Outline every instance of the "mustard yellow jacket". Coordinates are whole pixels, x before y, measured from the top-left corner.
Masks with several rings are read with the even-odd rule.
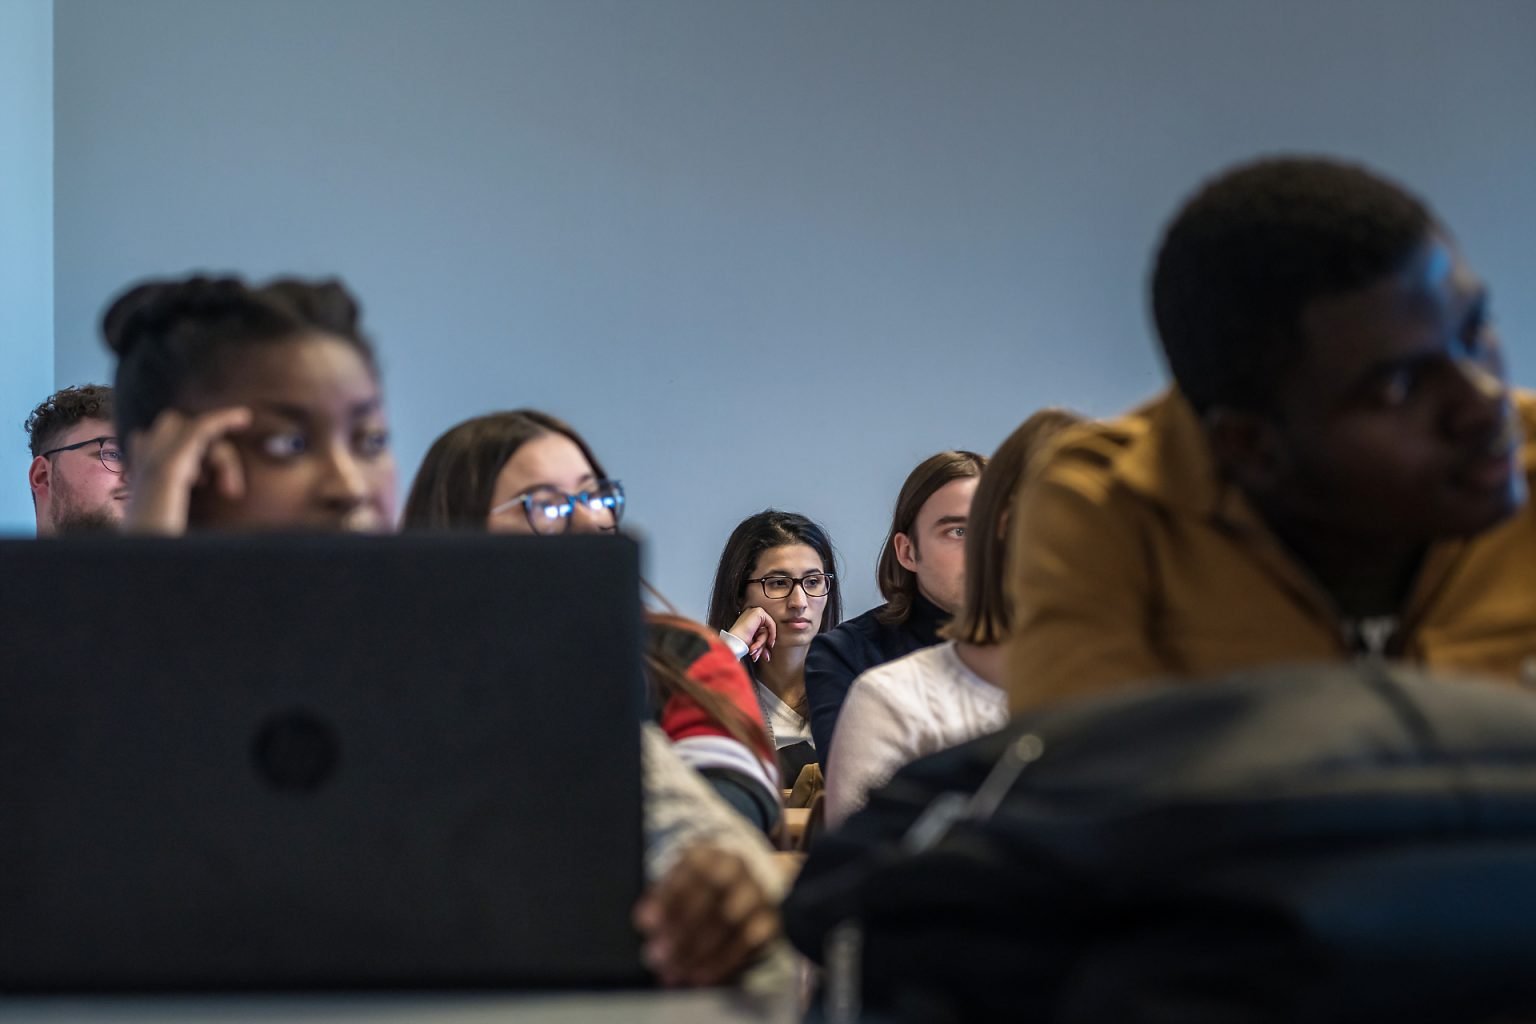
[[[1196,413],[1177,392],[1169,392],[1126,417],[1069,431],[1021,490],[1011,518],[1009,592],[1014,616],[1008,655],[1008,687],[1013,710],[1169,676],[1201,676],[1268,663],[1341,660],[1354,656],[1344,625],[1329,596],[1281,546],[1238,488],[1220,480]],[[1407,661],[1536,683],[1536,507],[1529,501],[1510,520],[1473,539],[1437,543],[1428,552],[1400,621],[1393,654]],[[1514,400],[1527,437],[1521,465],[1529,480],[1536,472],[1536,396],[1520,393]]]

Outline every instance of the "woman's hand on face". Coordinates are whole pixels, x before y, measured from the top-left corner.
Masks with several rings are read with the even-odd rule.
[[[754,606],[744,610],[728,632],[740,639],[748,648],[748,656],[754,663],[760,659],[771,660],[771,650],[776,640],[776,623],[772,616],[763,608]]]
[[[166,409],[148,429],[135,432],[130,439],[130,498],[124,526],[128,532],[179,535],[187,530],[191,494],[196,487],[210,487],[227,500],[239,500],[244,494],[244,477],[239,457],[228,435],[251,425],[251,411],[245,407],[229,407],[194,416]]]
[[[667,873],[644,894],[634,910],[633,920],[644,939],[644,959],[662,982],[670,986],[700,986],[721,984],[731,979],[781,931],[778,908],[736,853],[705,841],[687,849]]]

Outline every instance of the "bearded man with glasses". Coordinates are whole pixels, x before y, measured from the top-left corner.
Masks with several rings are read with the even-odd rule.
[[[69,387],[55,393],[35,408],[25,422],[33,457],[27,477],[35,506],[37,536],[116,531],[122,519],[128,493],[122,449],[115,432],[111,389],[98,384]]]

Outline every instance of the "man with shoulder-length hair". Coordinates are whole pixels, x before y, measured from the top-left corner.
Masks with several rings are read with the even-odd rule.
[[[29,467],[28,480],[35,507],[37,536],[43,537],[74,533],[114,531],[119,527],[128,493],[122,452],[113,423],[113,393],[109,387],[90,384],[64,388],[46,399],[30,413],[25,425],[33,458]]]
[[[1013,711],[1161,679],[1213,676],[1272,663],[1376,657],[1536,682],[1536,513],[1524,502],[1536,464],[1536,399],[1508,385],[1485,287],[1446,228],[1420,199],[1366,168],[1328,158],[1263,159],[1228,171],[1201,188],[1176,215],[1163,237],[1150,281],[1153,316],[1175,387],[1126,417],[1086,428],[1058,447],[1016,505],[1012,529],[1028,531],[1010,572],[1014,614],[1007,680]]]
[[[886,602],[815,638],[807,655],[805,677],[812,735],[824,767],[831,755],[831,743],[839,711],[853,680],[867,669],[940,642],[939,630],[960,608],[963,603],[965,534],[972,498],[987,458],[971,451],[948,450],[928,457],[909,474],[897,497],[891,526],[877,566],[877,582]]]

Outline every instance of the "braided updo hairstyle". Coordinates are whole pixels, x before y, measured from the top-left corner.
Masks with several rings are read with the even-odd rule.
[[[376,377],[378,370],[373,348],[361,330],[359,305],[340,280],[277,279],[256,287],[237,277],[193,277],[145,281],[127,290],[112,302],[103,316],[102,331],[107,346],[117,355],[115,413],[117,433],[124,438],[149,427],[164,410],[176,407],[192,387],[219,388],[238,357],[253,346],[284,342],[308,334],[323,333],[353,347]]]

